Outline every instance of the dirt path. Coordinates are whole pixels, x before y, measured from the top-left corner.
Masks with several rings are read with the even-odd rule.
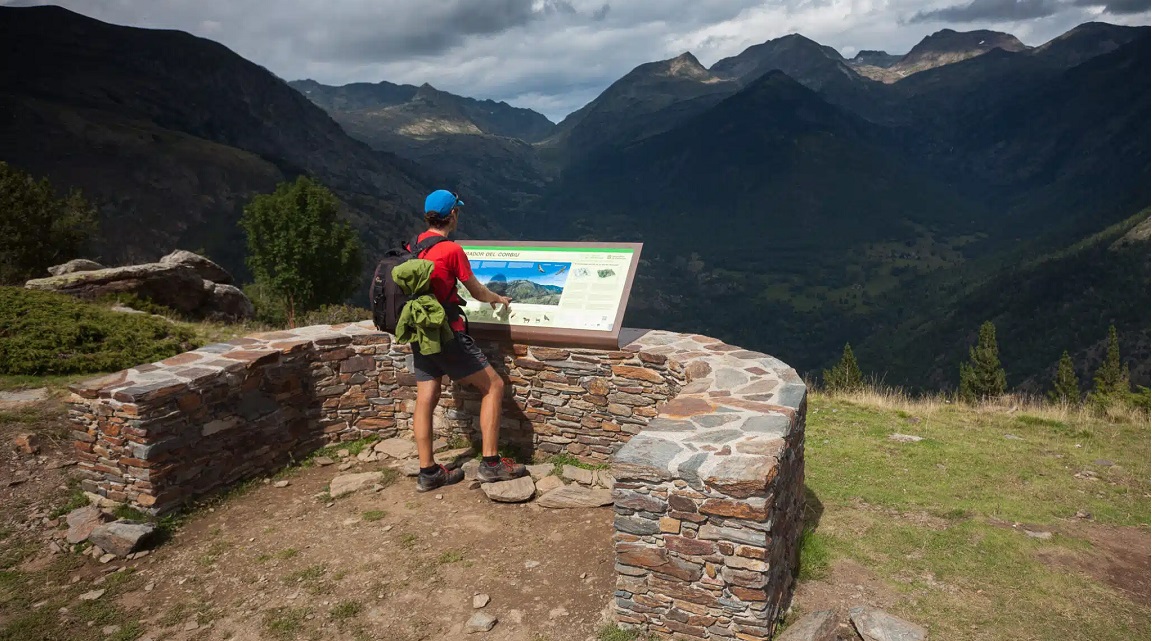
[[[315,497],[338,472],[333,467],[305,469],[285,489],[264,485],[183,527],[172,542],[148,558],[138,573],[152,593],[129,592],[121,597],[123,606],[149,605],[144,636],[173,640],[299,638],[412,640],[477,638],[462,631],[467,620],[477,611],[495,615],[500,621],[487,636],[512,641],[581,641],[594,637],[613,589],[611,509],[561,510],[491,503],[481,492],[458,485],[433,494],[416,493],[412,479],[402,478],[379,493],[369,490],[335,501],[330,507]],[[473,608],[473,595],[486,593],[492,601],[480,611]],[[362,464],[348,472],[372,470],[377,464]]]

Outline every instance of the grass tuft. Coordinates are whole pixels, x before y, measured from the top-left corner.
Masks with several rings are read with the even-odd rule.
[[[370,510],[362,513],[362,520],[369,522],[375,522],[387,517],[387,512],[382,510]]]
[[[821,578],[826,575],[830,564],[830,554],[823,534],[806,527],[800,538],[800,560],[798,577],[801,582]]]

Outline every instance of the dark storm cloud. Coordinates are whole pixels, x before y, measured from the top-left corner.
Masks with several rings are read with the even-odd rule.
[[[1130,15],[1148,12],[1150,7],[1148,0],[1111,0],[1107,1],[1095,0],[1075,0],[1075,5],[1079,6],[1097,8],[1102,7],[1107,13],[1115,15]]]
[[[937,22],[954,22],[965,23],[990,20],[1018,21],[1052,16],[1062,8],[1061,4],[1055,0],[973,0],[969,4],[956,5],[934,10],[917,12],[908,21],[913,23],[930,21]]]

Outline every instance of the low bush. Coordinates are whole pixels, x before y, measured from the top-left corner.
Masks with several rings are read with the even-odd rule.
[[[194,333],[188,329],[151,316],[118,313],[57,293],[33,291],[15,287],[0,287],[0,374],[30,375],[77,374],[114,371],[166,358],[198,346]]]

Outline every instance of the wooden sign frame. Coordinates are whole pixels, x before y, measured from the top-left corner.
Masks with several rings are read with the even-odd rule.
[[[459,244],[467,251],[471,247],[554,248],[559,251],[567,249],[579,249],[587,251],[598,249],[610,250],[630,249],[632,253],[627,270],[627,274],[611,330],[607,331],[550,327],[542,327],[473,321],[469,321],[469,331],[472,336],[479,339],[548,346],[567,347],[585,347],[601,349],[619,349],[622,323],[639,263],[643,243],[554,242],[544,241],[514,241],[458,240]]]

